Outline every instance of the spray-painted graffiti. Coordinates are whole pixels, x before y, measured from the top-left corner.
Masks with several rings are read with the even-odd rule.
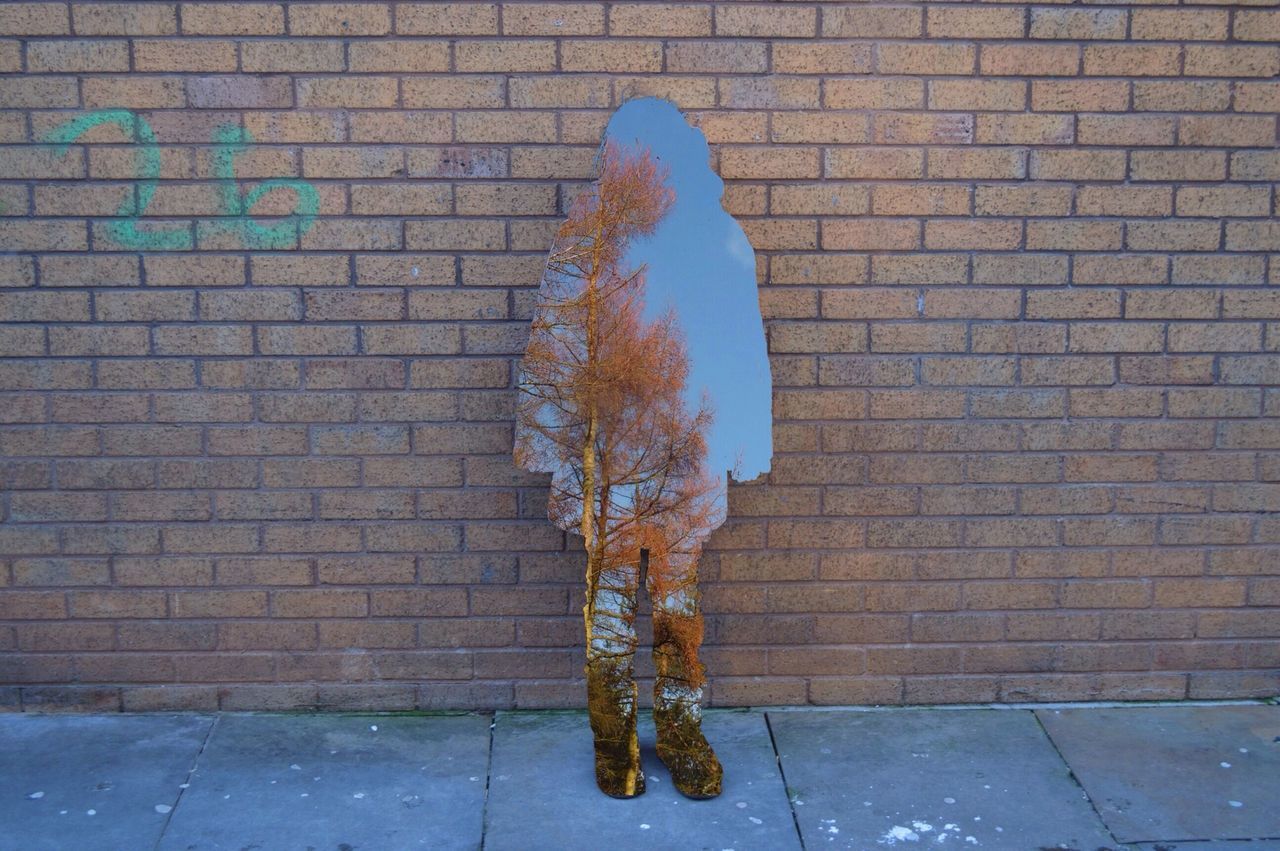
[[[241,193],[235,175],[235,159],[246,151],[253,140],[247,130],[230,124],[218,127],[213,135],[212,171],[219,184],[222,217],[212,227],[239,236],[245,246],[252,249],[275,249],[291,247],[312,225],[319,209],[319,195],[314,186],[302,180],[281,178],[263,181],[245,195]],[[66,155],[70,145],[93,128],[103,125],[116,125],[138,141],[135,157],[135,170],[138,183],[137,198],[126,198],[114,218],[106,226],[108,236],[122,247],[138,250],[177,251],[192,249],[193,239],[190,229],[138,228],[139,223],[155,193],[161,170],[161,151],[154,131],[145,118],[125,109],[105,109],[88,113],[59,125],[44,138],[60,156]],[[279,188],[293,191],[296,200],[290,214],[271,225],[263,225],[251,217],[250,211],[267,194]]]

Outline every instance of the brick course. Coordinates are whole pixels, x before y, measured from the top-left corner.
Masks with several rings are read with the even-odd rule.
[[[545,518],[546,480],[511,466],[513,382],[544,254],[616,107],[637,96],[668,97],[709,137],[726,204],[753,242],[774,373],[775,459],[768,477],[731,488],[729,522],[713,538],[702,567],[712,704],[812,704],[1252,697],[1280,692],[1280,230],[1277,215],[1280,14],[1273,1],[1064,4],[1045,2],[353,2],[88,2],[0,4],[0,709],[482,708],[581,705],[581,555]],[[95,114],[62,149],[50,133]]]

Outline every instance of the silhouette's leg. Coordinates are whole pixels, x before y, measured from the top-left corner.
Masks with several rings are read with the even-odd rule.
[[[636,724],[638,690],[633,675],[636,638],[634,620],[637,602],[638,565],[611,565],[600,572],[594,595],[586,607],[589,626],[586,669],[590,723],[594,736],[596,778],[599,788],[611,797],[628,798],[644,793],[644,776],[641,766]]]
[[[650,572],[649,590],[653,608],[655,678],[653,711],[657,735],[657,752],[670,771],[677,790],[690,798],[712,798],[721,792],[722,767],[701,729],[701,708],[703,669],[696,652],[702,639],[703,623],[698,608],[696,581],[696,555],[676,553],[669,556],[667,570],[677,575],[655,587],[654,574]]]

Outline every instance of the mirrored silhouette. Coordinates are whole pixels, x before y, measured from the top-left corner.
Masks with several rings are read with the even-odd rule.
[[[751,478],[767,470],[771,455],[770,379],[754,278],[754,256],[740,228],[720,207],[722,184],[709,167],[706,142],[669,104],[650,99],[627,104],[611,121],[598,159],[599,179],[577,198],[553,241],[520,374],[516,459],[525,469],[553,473],[548,513],[554,523],[580,534],[587,554],[585,621],[588,699],[599,787],[609,795],[632,798],[645,790],[636,732],[637,690],[633,675],[639,589],[645,586],[653,606],[654,706],[658,752],[682,794],[701,799],[720,792],[722,767],[700,729],[704,670],[697,656],[704,628],[698,604],[697,567],[702,546],[726,514],[727,475]]]

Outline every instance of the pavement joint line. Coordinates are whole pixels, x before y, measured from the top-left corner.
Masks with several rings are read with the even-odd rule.
[[[212,736],[212,734],[220,719],[222,713],[214,713],[200,746],[192,761],[191,767],[188,772],[183,784],[179,787],[178,794],[171,808],[167,814],[152,851],[158,851],[183,796],[189,787],[193,776]]]
[[[492,778],[492,770],[495,735],[495,730],[499,714],[496,710],[490,716],[490,724],[488,730],[488,746],[486,764],[486,774],[484,794],[482,806],[482,817],[480,847],[480,851],[484,851],[487,838],[489,813],[488,809],[490,786]]]
[[[769,736],[780,778],[783,784],[784,792],[793,821],[801,851],[805,851],[805,842],[804,837],[786,779],[785,770],[777,746],[768,711],[762,711],[761,714],[764,720]]]
[[[1030,710],[1033,719],[1053,749],[1056,755],[1066,769],[1071,780],[1084,796],[1091,809],[1104,829],[1118,847],[1124,847],[1125,843],[1120,842],[1113,831],[1107,823],[1093,798],[1085,787],[1040,717],[1039,713],[1034,710]]]

